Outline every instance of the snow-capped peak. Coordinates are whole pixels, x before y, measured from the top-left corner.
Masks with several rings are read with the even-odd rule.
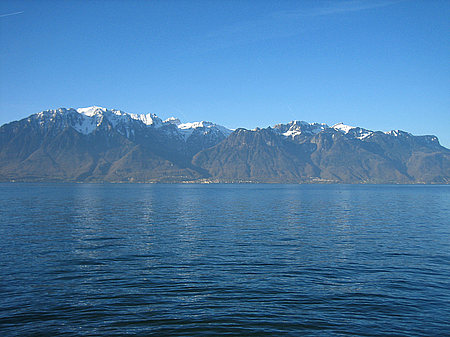
[[[212,131],[213,132],[219,132],[223,134],[224,136],[228,136],[232,131],[220,125],[215,124],[211,122],[203,121],[199,122],[184,123],[177,125],[178,129],[184,137],[186,140],[194,131],[199,130],[205,134]]]
[[[152,125],[156,127],[158,127],[162,125],[162,120],[155,114],[150,113],[146,114],[129,114],[132,119],[140,121],[146,125],[148,126]]]
[[[289,123],[291,125],[310,125],[310,123],[304,121],[294,120]]]
[[[35,115],[41,125],[51,123],[56,119],[61,122],[62,127],[69,126],[78,132],[86,135],[92,133],[102,125],[105,121],[121,134],[127,137],[134,135],[137,130],[136,127],[151,128],[156,128],[169,135],[177,135],[186,140],[195,132],[197,134],[210,134],[228,136],[232,131],[222,126],[206,121],[187,123],[183,123],[177,118],[171,117],[163,121],[155,114],[151,113],[143,114],[126,113],[120,110],[112,109],[96,106],[91,106],[82,108],[72,109],[61,108],[56,110],[50,110],[44,111]]]
[[[374,134],[374,132],[370,130],[364,129],[359,127],[355,127],[343,124],[344,123],[340,123],[333,125],[332,128],[345,134],[350,137],[356,138],[357,139],[362,140]]]
[[[164,119],[164,123],[168,123],[173,124],[177,126],[181,125],[181,121],[177,118],[173,117],[171,117],[169,118],[165,120]]]
[[[412,134],[408,132],[400,130],[393,130],[385,132],[385,134],[397,137],[402,136],[412,136]]]
[[[346,125],[341,122],[342,123],[338,123],[332,126],[333,129],[340,131],[346,134],[352,129],[356,128],[355,127],[347,125]]]
[[[79,108],[75,110],[79,113],[87,116],[90,117],[94,116],[94,115],[103,113],[107,111],[107,109],[102,107],[96,106],[90,106],[92,107],[80,108]]]
[[[303,121],[294,120],[287,124],[278,124],[274,126],[276,130],[286,137],[296,138],[297,136],[304,135],[314,135],[329,127],[324,123],[310,123]]]
[[[90,106],[92,107],[80,108],[76,109],[77,112],[88,117],[92,117],[98,115],[106,115],[104,114],[119,116],[126,120],[130,118],[136,120],[140,121],[146,125],[161,126],[162,122],[161,119],[154,114],[149,113],[147,114],[135,114],[131,113],[129,114],[124,112],[120,110],[112,109],[108,109],[103,107],[95,106]],[[114,122],[119,122],[119,120],[115,120]],[[115,118],[114,116],[111,117]]]
[[[210,127],[214,125],[213,123],[204,121],[200,121],[202,122],[197,122],[185,123],[179,124],[178,127],[180,129],[195,129],[205,127]]]

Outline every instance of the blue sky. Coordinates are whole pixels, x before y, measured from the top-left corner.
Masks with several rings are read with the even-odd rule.
[[[22,118],[45,109],[63,107],[81,107],[96,105],[137,113],[155,113],[163,118],[175,116],[184,121],[208,120],[230,127],[263,127],[293,120],[333,124],[339,122],[376,130],[402,129],[417,134],[436,134],[444,146],[450,147],[450,1],[390,1],[386,0],[300,1],[191,0],[185,1],[14,1],[1,0],[0,8],[0,124]]]

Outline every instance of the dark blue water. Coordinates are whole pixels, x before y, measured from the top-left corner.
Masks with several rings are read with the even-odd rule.
[[[450,335],[450,186],[254,185],[144,185],[0,184],[0,330],[2,336],[55,335],[173,335],[192,336],[207,335],[274,336],[293,335],[349,335],[376,336],[381,335],[436,336]]]

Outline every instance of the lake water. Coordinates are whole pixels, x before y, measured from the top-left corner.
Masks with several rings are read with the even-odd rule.
[[[450,186],[246,185],[0,184],[0,330],[2,336],[112,335],[197,336],[201,335],[278,336],[402,335],[409,336],[450,336]]]

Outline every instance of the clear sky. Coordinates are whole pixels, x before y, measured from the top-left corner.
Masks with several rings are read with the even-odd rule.
[[[417,134],[436,134],[445,147],[450,147],[450,1],[418,0],[391,1],[387,0],[299,1],[192,0],[180,1],[15,1],[1,0],[0,8],[0,124],[22,118],[45,109],[63,107],[82,107],[96,105],[137,113],[155,113],[163,119],[174,115],[184,121],[209,120],[231,128],[242,127],[263,127],[293,120],[333,124],[339,122],[375,130],[401,129]]]

